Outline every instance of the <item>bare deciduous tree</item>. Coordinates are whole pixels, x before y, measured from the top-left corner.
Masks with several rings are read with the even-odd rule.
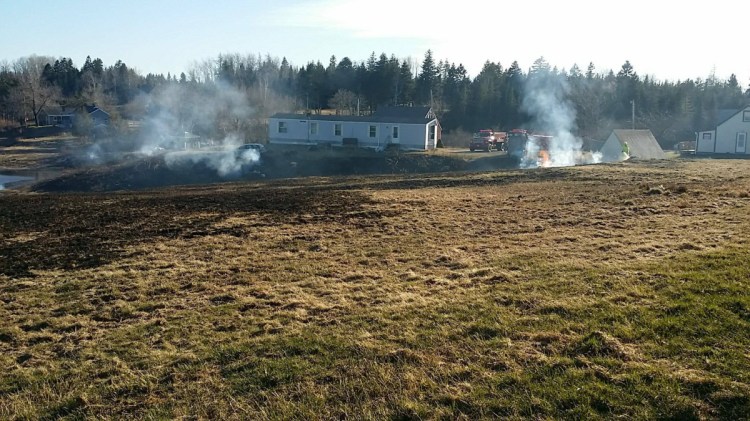
[[[13,97],[16,102],[20,102],[20,108],[23,112],[30,111],[32,114],[36,125],[39,126],[39,117],[41,112],[50,104],[61,96],[60,89],[52,85],[42,77],[46,65],[55,62],[53,58],[33,55],[18,60],[13,66],[14,71],[19,82],[16,88]]]
[[[337,114],[345,111],[353,115],[356,108],[357,97],[353,92],[343,89],[339,89],[329,101],[329,107],[335,109],[336,109]]]

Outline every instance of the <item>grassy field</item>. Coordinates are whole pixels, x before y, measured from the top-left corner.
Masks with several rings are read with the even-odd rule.
[[[0,138],[0,170],[47,170],[59,166],[61,158],[71,151],[80,149],[85,146],[84,142],[79,138],[62,135],[60,136],[43,137],[31,139],[6,139]]]
[[[165,419],[452,419],[505,418],[748,419],[750,405],[750,161],[711,160],[673,161],[503,172],[309,179],[187,187],[141,192],[66,194],[10,193],[0,197],[0,419],[112,418]]]

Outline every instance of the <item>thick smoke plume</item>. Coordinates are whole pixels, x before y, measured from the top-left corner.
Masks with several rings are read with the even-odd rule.
[[[570,88],[565,78],[547,71],[542,70],[531,74],[526,82],[522,104],[522,110],[532,118],[531,123],[537,133],[541,133],[552,136],[547,145],[547,150],[543,149],[544,144],[532,138],[528,143],[525,156],[521,160],[521,166],[526,169],[540,166],[551,167],[571,166],[576,164],[595,163],[601,159],[597,154],[584,154],[582,140],[573,134],[575,127],[576,114],[575,107],[568,98]]]

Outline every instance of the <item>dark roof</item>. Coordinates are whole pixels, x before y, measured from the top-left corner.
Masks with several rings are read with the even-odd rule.
[[[90,105],[92,106],[86,105],[84,107],[86,113],[90,114],[96,111],[96,110],[100,110],[102,112],[107,115],[109,115],[109,114],[95,105]]]
[[[427,119],[431,120],[435,118],[434,114],[432,113],[431,108],[426,106],[418,107],[394,106],[387,106],[385,107],[380,107],[375,114],[380,117],[392,117],[414,119],[416,120],[421,119]]]
[[[711,121],[707,122],[702,131],[711,131],[716,130],[718,126],[724,123],[739,113],[750,108],[750,107],[746,107],[741,109],[722,109],[718,110]]]
[[[650,130],[627,130],[617,129],[613,131],[620,143],[627,142],[631,157],[641,159],[665,159],[665,154]]]
[[[729,109],[718,110],[715,123],[713,128],[717,127],[731,118],[743,110]]]
[[[715,127],[717,127],[732,118],[736,115],[747,110],[750,110],[750,106],[746,106],[741,109],[733,110],[719,110],[718,120],[719,120]]]
[[[277,113],[270,118],[285,119],[293,119],[321,121],[363,122],[386,123],[421,124],[426,124],[432,121],[436,118],[432,112],[430,107],[385,107],[380,109],[372,115],[366,116],[332,115],[324,115],[310,114],[310,115],[291,113]]]

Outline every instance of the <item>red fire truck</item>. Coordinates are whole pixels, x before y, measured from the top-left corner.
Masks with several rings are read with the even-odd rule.
[[[492,150],[506,150],[505,144],[507,137],[507,133],[496,131],[489,129],[484,129],[473,134],[469,147],[470,151],[481,150],[488,152]]]

